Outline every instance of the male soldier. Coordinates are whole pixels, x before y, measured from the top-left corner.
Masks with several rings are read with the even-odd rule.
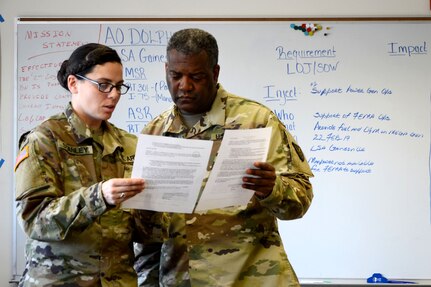
[[[163,244],[161,249],[160,286],[299,286],[298,280],[287,258],[277,226],[277,219],[286,220],[300,218],[307,212],[313,197],[312,186],[309,180],[313,175],[300,148],[276,116],[266,107],[256,102],[236,96],[226,91],[218,82],[220,67],[218,63],[218,48],[216,40],[210,33],[197,29],[186,29],[174,33],[167,46],[166,78],[172,98],[175,104],[172,109],[161,114],[144,128],[143,133],[173,137],[214,141],[215,148],[209,162],[214,163],[217,151],[226,129],[249,129],[271,127],[272,131],[269,155],[266,162],[254,162],[254,169],[247,169],[243,178],[243,188],[254,190],[254,195],[247,206],[217,209],[213,209],[201,214],[170,214],[168,229],[169,238]],[[141,268],[136,263],[135,267],[142,282],[148,277],[148,269]],[[140,254],[137,254],[137,262],[140,262]],[[144,281],[140,286],[146,286]]]

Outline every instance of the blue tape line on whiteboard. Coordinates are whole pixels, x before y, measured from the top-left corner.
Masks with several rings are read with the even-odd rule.
[[[4,22],[4,19],[0,13],[0,23]]]
[[[0,169],[5,161],[4,159],[0,159]]]

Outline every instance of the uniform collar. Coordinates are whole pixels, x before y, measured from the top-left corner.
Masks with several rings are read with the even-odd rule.
[[[176,105],[174,105],[165,121],[163,132],[164,135],[173,134],[184,133],[188,137],[201,133],[213,126],[223,126],[225,122],[226,112],[227,93],[219,83],[217,86],[218,87],[216,96],[210,110],[208,112],[204,113],[200,120],[193,127],[189,129],[182,123],[178,108]]]
[[[66,106],[65,113],[66,117],[70,125],[71,132],[74,136],[77,143],[82,143],[86,141],[93,141],[92,133],[90,128],[81,120],[73,110],[71,103]],[[109,154],[114,153],[115,149],[119,148],[123,149],[118,134],[111,124],[107,121],[102,121],[102,128],[104,129],[103,140],[103,144],[104,148],[103,150],[103,154]]]

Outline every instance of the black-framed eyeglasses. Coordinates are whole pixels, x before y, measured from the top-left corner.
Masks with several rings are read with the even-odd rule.
[[[77,74],[74,75],[77,76],[77,77],[88,81],[92,83],[97,85],[99,91],[105,93],[110,93],[115,87],[116,89],[116,90],[120,92],[121,95],[123,95],[127,93],[130,87],[124,84],[113,85],[113,84],[105,82],[99,82],[95,80],[90,79],[84,76]]]

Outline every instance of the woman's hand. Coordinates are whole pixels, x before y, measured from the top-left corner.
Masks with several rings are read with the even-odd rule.
[[[114,178],[107,181],[102,184],[102,193],[106,202],[111,205],[115,205],[119,204],[129,198],[130,198],[143,191],[145,187],[145,180],[141,178]]]

